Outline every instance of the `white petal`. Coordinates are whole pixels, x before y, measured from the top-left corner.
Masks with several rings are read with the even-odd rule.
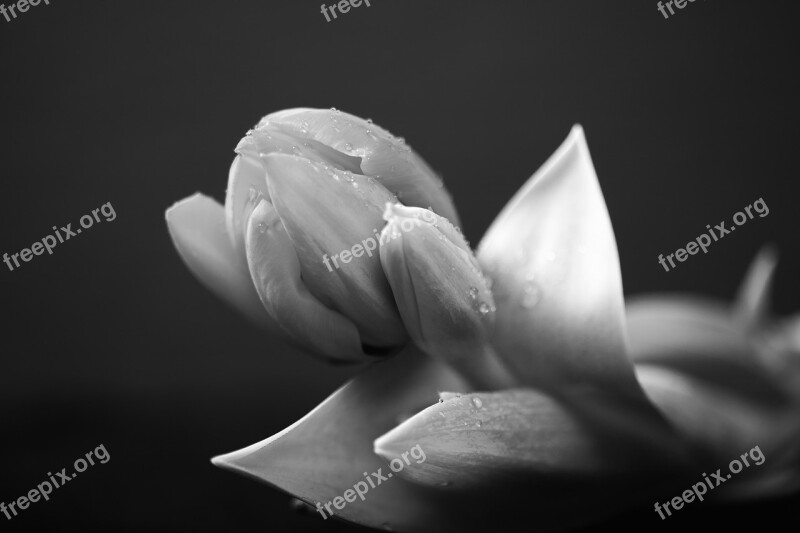
[[[213,199],[198,193],[178,202],[167,210],[166,217],[168,227],[175,246],[187,266],[200,282],[220,298],[230,304],[258,325],[274,332],[274,326],[260,302],[243,257],[235,253],[226,230],[224,211],[223,207]]]
[[[620,268],[614,234],[581,126],[576,126],[563,144],[520,190],[496,219],[479,246],[477,257],[484,270],[493,280],[497,311],[494,341],[501,356],[512,366],[523,383],[546,387],[593,384],[607,389],[639,391],[626,350],[624,304]]]

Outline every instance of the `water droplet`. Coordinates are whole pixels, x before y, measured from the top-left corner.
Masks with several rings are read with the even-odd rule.
[[[480,420],[478,420],[477,422],[476,420],[475,426],[476,428],[480,428],[482,424]]]
[[[524,284],[522,299],[521,303],[523,307],[528,308],[534,307],[541,300],[542,294],[541,290],[538,285],[533,282],[528,282]]]
[[[482,408],[483,404],[482,400],[478,397],[473,397],[472,400],[473,405],[477,408],[479,409]]]
[[[303,121],[301,124],[301,133],[305,134],[309,132],[308,131],[309,125],[307,121]]]
[[[491,290],[494,284],[494,282],[492,278],[490,276],[486,275],[484,277],[484,281],[486,285],[487,289]]]
[[[257,227],[258,227],[259,232],[263,234],[266,230],[266,225],[264,222],[260,222]]]
[[[486,302],[482,302],[479,307],[479,311],[482,315],[486,315],[490,312],[491,308],[490,307]]]
[[[254,203],[257,197],[257,192],[255,188],[251,186],[249,189],[248,194],[248,200],[250,203]]]
[[[300,150],[297,146],[292,146],[292,152],[296,155],[301,155],[302,152]]]
[[[358,189],[359,187],[358,183],[354,181],[351,182],[353,183],[351,183],[353,187],[353,188]]]
[[[370,118],[367,118],[366,121],[368,124],[372,124],[373,122],[374,121]]]
[[[479,290],[475,287],[471,287],[469,290],[469,294],[472,299],[476,299],[479,293]]]
[[[353,178],[352,175],[349,171],[345,171],[344,174],[344,180],[348,182],[353,182]]]
[[[353,151],[353,147],[350,143],[346,143],[344,147],[345,147],[346,150],[350,152]]]

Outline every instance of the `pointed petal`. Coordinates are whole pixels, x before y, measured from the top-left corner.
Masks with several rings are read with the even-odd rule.
[[[383,226],[382,212],[385,204],[394,198],[382,186],[365,177],[318,164],[304,158],[281,154],[270,154],[262,159],[267,171],[270,197],[292,242],[301,266],[303,280],[310,291],[324,304],[340,312],[356,324],[365,344],[378,347],[402,346],[407,338],[388,283],[383,273],[378,255],[366,250],[369,240],[377,250],[377,230]],[[357,255],[355,245],[362,249]]]
[[[771,291],[778,258],[777,249],[773,246],[766,246],[761,249],[751,265],[739,291],[734,310],[738,320],[748,329],[759,325],[766,319],[770,310]]]
[[[398,474],[422,484],[454,488],[500,486],[508,482],[551,483],[559,479],[578,484],[604,477],[640,476],[659,469],[686,468],[689,464],[688,451],[664,423],[649,410],[641,410],[636,403],[629,406],[612,397],[599,394],[582,394],[567,401],[554,398],[537,391],[520,389],[493,393],[443,394],[441,400],[376,440],[375,451],[387,460],[402,458],[402,454],[418,445],[427,457],[407,465]]]
[[[383,217],[388,221],[380,240],[380,259],[405,325],[414,343],[432,357],[439,357],[458,371],[475,387],[484,390],[496,390],[513,386],[513,380],[491,349],[489,339],[492,330],[495,308],[491,292],[466,241],[448,220],[426,209],[388,204]]]
[[[257,131],[272,131],[279,130],[303,141],[320,144],[348,156],[361,158],[359,173],[374,177],[406,205],[420,207],[431,206],[434,211],[457,225],[458,219],[454,205],[440,179],[421,158],[401,139],[395,137],[383,128],[350,114],[335,110],[298,108],[284,110],[264,117],[257,127]]]
[[[286,491],[313,506],[318,502],[326,503],[364,479],[363,472],[388,471],[387,465],[371,450],[373,440],[396,424],[399,420],[435,400],[437,392],[443,388],[463,390],[464,384],[445,366],[410,348],[397,356],[371,365],[365,372],[340,389],[298,422],[268,439],[243,449],[213,459],[214,464],[258,479]],[[443,509],[435,493],[417,488],[412,484],[399,478],[389,480],[368,492],[363,502],[359,499],[336,512],[336,516],[367,526],[379,528],[387,524],[394,530],[443,530],[453,521],[458,522],[452,507]]]
[[[273,322],[265,311],[258,298],[243,258],[235,254],[225,227],[224,208],[214,200],[201,194],[195,194],[175,204],[166,211],[166,221],[174,244],[184,262],[200,282],[220,298],[230,304],[258,325],[266,328],[271,332],[276,329]]]
[[[593,385],[605,388],[638,391],[631,364],[626,355],[624,307],[620,269],[615,238],[582,129],[577,125],[558,150],[513,198],[491,226],[479,247],[477,256],[486,273],[492,278],[497,310],[494,342],[499,353],[524,383],[536,386]]]
[[[250,273],[262,302],[270,316],[295,342],[308,351],[339,361],[362,361],[370,359],[362,351],[360,337],[354,324],[338,313],[324,306],[306,289],[300,274],[300,265],[290,240],[273,206],[262,199],[249,218],[246,237],[246,250]]]

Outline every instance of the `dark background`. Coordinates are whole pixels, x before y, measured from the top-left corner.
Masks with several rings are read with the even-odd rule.
[[[290,106],[335,107],[373,120],[408,140],[444,177],[459,209],[466,234],[475,244],[506,201],[555,149],[577,121],[584,126],[617,236],[627,294],[657,291],[688,291],[729,298],[759,246],[774,241],[782,253],[776,286],[776,306],[780,312],[797,312],[800,299],[796,157],[798,110],[798,6],[790,2],[696,1],[665,21],[652,0],[467,2],[374,0],[328,23],[320,12],[320,1],[167,1],[117,2],[50,0],[8,22],[0,17],[0,252],[14,253],[109,201],[118,215],[12,272],[0,263],[0,437],[0,501],[10,502],[102,442],[112,457],[9,522],[0,516],[4,531],[59,525],[68,529],[233,531],[270,530],[340,531],[353,529],[291,512],[287,495],[210,466],[209,457],[259,441],[295,421],[346,380],[353,370],[329,367],[259,333],[195,281],[174,251],[165,228],[164,209],[197,190],[222,200],[235,143],[262,115]],[[721,509],[708,502],[661,522],[648,507],[589,530],[763,525],[765,520],[798,524],[791,498]],[[656,261],[658,253],[669,253],[762,196],[771,211],[667,274]]]

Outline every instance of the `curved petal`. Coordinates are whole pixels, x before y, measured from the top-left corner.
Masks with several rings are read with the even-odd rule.
[[[665,479],[690,467],[690,448],[658,417],[634,403],[630,407],[611,396],[595,393],[573,395],[568,400],[555,398],[535,390],[518,389],[492,393],[444,394],[440,401],[409,419],[375,441],[375,451],[387,460],[402,459],[402,453],[418,445],[427,457],[422,461],[411,462],[398,474],[422,484],[455,488],[501,486],[512,481],[547,485],[557,480],[577,484],[622,477],[639,478],[660,474]]]
[[[797,404],[787,403],[779,406],[755,402],[734,390],[727,390],[704,381],[666,368],[648,365],[637,366],[637,374],[648,397],[660,408],[677,430],[706,448],[712,454],[706,469],[724,465],[744,452],[758,446],[766,458],[763,465],[735,484],[725,487],[728,497],[735,499],[747,497],[784,494],[800,486],[800,447],[796,444],[800,438],[800,418]]]
[[[771,291],[778,258],[777,249],[773,246],[765,246],[759,252],[751,264],[737,295],[734,311],[737,318],[744,327],[751,328],[758,326],[766,319],[770,311]]]
[[[230,169],[225,204],[225,215],[226,227],[235,253],[241,258],[245,258],[244,236],[248,218],[253,209],[261,198],[269,198],[267,187],[266,174],[260,161],[256,158],[249,155],[236,155]]]
[[[670,369],[728,390],[749,401],[777,405],[785,404],[791,395],[761,353],[767,348],[747,331],[722,302],[694,297],[673,295],[641,297],[630,302],[627,315],[631,357],[637,365],[646,364]]]
[[[603,388],[639,392],[631,364],[626,355],[624,303],[619,262],[614,234],[581,127],[575,126],[566,141],[513,198],[491,226],[479,246],[477,256],[485,272],[492,278],[497,310],[494,342],[499,352],[524,383],[539,387],[594,384]]]
[[[388,283],[383,273],[379,256],[367,248],[369,242],[375,251],[377,231],[384,223],[382,216],[384,205],[393,199],[388,191],[373,179],[343,171],[296,156],[281,154],[269,154],[262,159],[266,168],[271,199],[296,252],[306,287],[324,304],[340,312],[357,325],[365,343],[382,348],[402,346],[408,339]]]
[[[258,479],[286,491],[314,507],[317,502],[326,503],[364,479],[364,472],[388,471],[386,464],[373,453],[372,441],[403,419],[436,399],[437,391],[443,389],[464,390],[464,383],[445,366],[427,357],[410,347],[396,357],[376,363],[336,392],[296,423],[268,439],[240,450],[213,459],[214,464]],[[336,516],[364,525],[377,528],[388,526],[396,530],[445,531],[451,523],[458,522],[453,502],[449,504],[434,492],[398,478],[388,480],[368,492],[364,501],[358,500],[335,512]]]
[[[265,328],[270,332],[274,332],[278,329],[261,304],[255,290],[243,257],[235,254],[226,230],[224,211],[223,207],[213,199],[198,193],[175,204],[166,211],[166,219],[169,231],[175,246],[186,265],[199,281],[220,298],[230,304],[258,325]]]
[[[455,224],[459,224],[455,207],[441,181],[420,156],[415,153],[402,139],[396,137],[377,125],[353,115],[335,110],[296,108],[273,113],[263,118],[256,128],[257,132],[279,129],[302,141],[317,143],[323,151],[325,146],[347,156],[361,158],[359,173],[374,177],[389,190],[396,194],[405,205],[420,207],[429,207]]]
[[[354,324],[338,313],[326,307],[310,294],[301,278],[300,265],[290,240],[273,206],[265,200],[261,200],[250,216],[246,234],[246,251],[250,273],[262,302],[270,316],[295,342],[308,351],[339,361],[357,362],[367,360],[368,356],[363,353],[359,334]]]
[[[495,308],[490,291],[464,238],[448,220],[425,209],[388,204],[384,216],[388,223],[382,233],[380,241],[380,259],[405,326],[415,344],[432,357],[440,358],[458,371],[476,388],[484,390],[497,390],[513,386],[513,380],[491,349],[489,338],[493,324]]]

